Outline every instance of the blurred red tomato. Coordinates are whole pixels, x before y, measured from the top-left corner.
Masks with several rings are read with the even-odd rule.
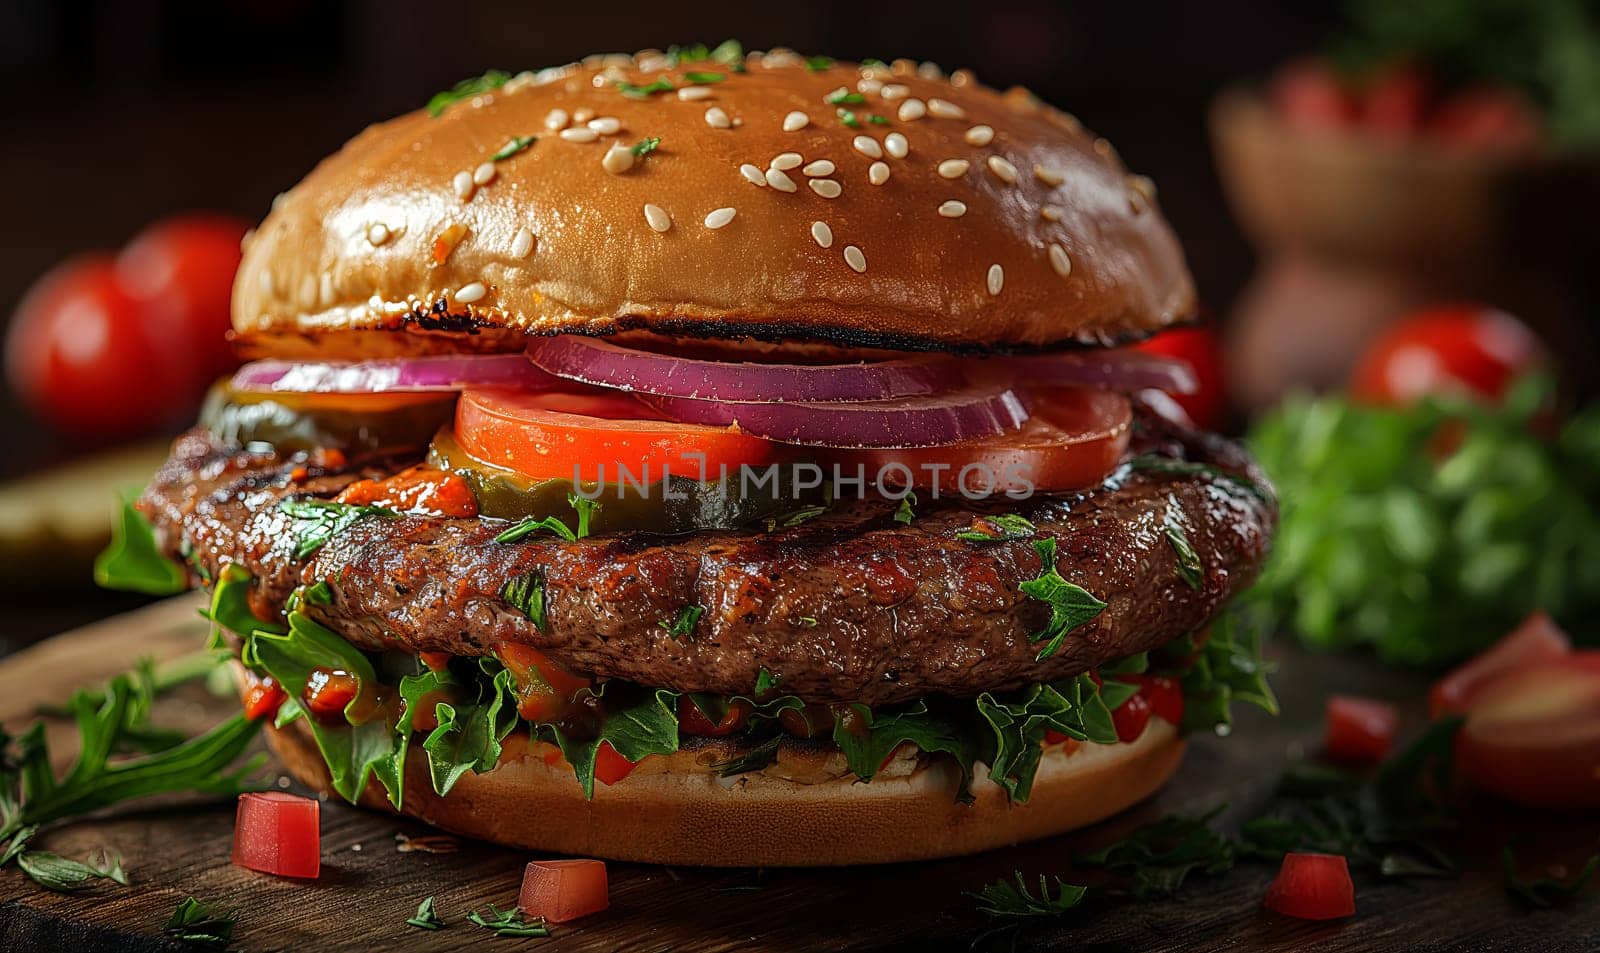
[[[1277,71],[1270,84],[1269,99],[1281,119],[1291,127],[1307,132],[1321,132],[1348,127],[1358,116],[1357,102],[1334,72],[1320,59],[1308,58],[1289,62]]]
[[[1461,775],[1481,789],[1518,804],[1536,807],[1600,810],[1600,650],[1576,651],[1563,658],[1531,663],[1500,674],[1479,689],[1456,739],[1455,754]]]
[[[146,430],[188,399],[187,376],[174,372],[169,351],[146,331],[139,303],[128,294],[117,279],[113,260],[98,254],[67,261],[42,277],[23,299],[12,320],[5,351],[8,378],[14,391],[34,410],[59,427],[86,436],[115,437]]]
[[[1415,312],[1385,330],[1368,347],[1355,366],[1350,383],[1350,394],[1361,401],[1389,405],[1405,405],[1430,394],[1466,393],[1498,401],[1518,376],[1544,363],[1544,351],[1536,334],[1506,312],[1478,305],[1460,304],[1439,306]]]
[[[197,396],[216,378],[239,364],[225,336],[231,327],[230,304],[233,281],[241,256],[241,241],[249,226],[245,222],[227,216],[196,214],[170,217],[151,226],[134,237],[117,258],[117,276],[131,296],[142,303],[152,338],[186,349],[189,360],[193,393]]]
[[[1361,119],[1364,127],[1385,138],[1398,139],[1410,138],[1420,131],[1433,94],[1432,80],[1424,70],[1414,64],[1394,64],[1377,72],[1365,89],[1361,101]]]
[[[1222,381],[1220,349],[1214,332],[1209,326],[1171,328],[1135,345],[1135,349],[1147,353],[1186,361],[1193,369],[1199,388],[1194,394],[1175,394],[1171,395],[1197,425],[1207,429],[1215,429],[1221,422],[1225,401]]]
[[[1482,150],[1513,152],[1529,150],[1538,144],[1541,134],[1539,114],[1527,101],[1512,91],[1494,88],[1470,88],[1454,94],[1441,105],[1429,123],[1428,133],[1440,144],[1465,151]]]

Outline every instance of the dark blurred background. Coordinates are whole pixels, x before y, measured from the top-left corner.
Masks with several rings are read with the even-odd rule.
[[[1251,269],[1251,254],[1226,210],[1211,163],[1205,125],[1207,99],[1228,81],[1265,74],[1285,57],[1313,46],[1335,20],[1336,5],[1319,2],[1044,3],[1027,0],[880,6],[822,0],[802,5],[622,3],[545,5],[484,0],[358,2],[159,0],[13,0],[0,6],[0,67],[8,94],[8,141],[0,153],[5,229],[0,232],[0,321],[37,276],[75,251],[117,248],[144,225],[176,210],[215,209],[259,221],[273,197],[367,124],[416,108],[434,92],[490,66],[518,70],[562,63],[596,51],[622,51],[736,37],[751,49],[780,45],[854,59],[907,57],[972,69],[989,85],[1022,84],[1071,111],[1117,144],[1129,165],[1158,182],[1165,210],[1184,240],[1204,299],[1218,309],[1232,299]],[[1,476],[13,476],[79,449],[31,425],[8,393],[0,416]]]

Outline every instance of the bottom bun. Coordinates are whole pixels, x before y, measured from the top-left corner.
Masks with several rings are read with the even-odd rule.
[[[980,774],[973,784],[974,804],[955,803],[958,770],[946,759],[897,758],[902,773],[861,783],[835,772],[797,780],[782,762],[762,772],[721,779],[711,765],[718,753],[705,748],[649,758],[615,786],[596,785],[593,798],[586,800],[570,767],[542,743],[529,744],[521,734],[508,737],[500,764],[489,773],[464,775],[446,798],[435,794],[418,748],[407,760],[403,813],[456,834],[536,851],[659,864],[728,867],[849,865],[906,861],[963,855],[1062,833],[1108,818],[1154,793],[1175,771],[1185,747],[1172,725],[1155,718],[1136,742],[1106,746],[1086,744],[1069,754],[1060,746],[1047,747],[1026,803],[1012,804],[1000,787]],[[295,777],[321,792],[331,792],[328,771],[307,727],[298,722],[268,732],[269,745]],[[363,793],[360,803],[376,809],[393,810],[375,780]]]

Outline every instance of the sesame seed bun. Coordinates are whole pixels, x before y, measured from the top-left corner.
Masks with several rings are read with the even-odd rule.
[[[584,64],[520,75],[431,115],[423,110],[368,128],[281,198],[248,244],[234,292],[235,343],[248,355],[370,356],[423,351],[520,349],[527,334],[619,332],[858,349],[1027,349],[1112,342],[1140,337],[1193,315],[1195,294],[1178,245],[1145,178],[1130,175],[1109,145],[1021,88],[1000,94],[960,72],[946,79],[902,61],[891,66],[817,63],[783,52],[673,65],[661,54],[590,58]],[[657,137],[660,145],[636,157],[631,147]],[[518,152],[507,144],[537,136]]]
[[[465,774],[446,798],[434,794],[425,762],[416,748],[407,760],[403,812],[449,832],[529,850],[659,864],[709,866],[829,866],[909,861],[968,854],[1062,833],[1102,820],[1150,796],[1172,776],[1185,747],[1170,724],[1155,718],[1136,742],[1106,746],[1087,744],[1068,755],[1062,746],[1047,747],[1026,803],[1009,803],[1001,787],[979,776],[972,805],[954,802],[958,773],[943,759],[920,759],[904,745],[873,781],[861,784],[844,771],[842,754],[785,746],[772,768],[723,780],[711,765],[732,755],[727,742],[712,741],[665,756],[652,756],[614,786],[596,785],[594,797],[586,800],[570,767],[519,733],[508,738],[499,766],[486,774]],[[303,723],[268,730],[269,746],[292,774],[315,790],[331,792],[326,765]],[[392,811],[380,786],[373,780],[360,798],[366,807]]]

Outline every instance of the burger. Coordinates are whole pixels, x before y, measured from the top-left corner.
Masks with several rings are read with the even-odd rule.
[[[135,505],[149,540],[207,589],[218,642],[233,649],[243,702],[288,770],[308,786],[474,837],[529,849],[676,865],[823,865],[902,861],[978,851],[1089,825],[1149,796],[1175,772],[1187,732],[1225,724],[1229,700],[1269,701],[1256,644],[1218,616],[1257,575],[1277,516],[1272,490],[1240,447],[1195,428],[1169,396],[1193,385],[1187,367],[1125,346],[1195,317],[1193,283],[1149,181],[1127,171],[1110,145],[1020,88],[1003,93],[911,61],[852,63],[723,43],[466,80],[413,113],[368,128],[281,197],[248,242],[234,288],[232,345],[251,362],[219,387]]]

